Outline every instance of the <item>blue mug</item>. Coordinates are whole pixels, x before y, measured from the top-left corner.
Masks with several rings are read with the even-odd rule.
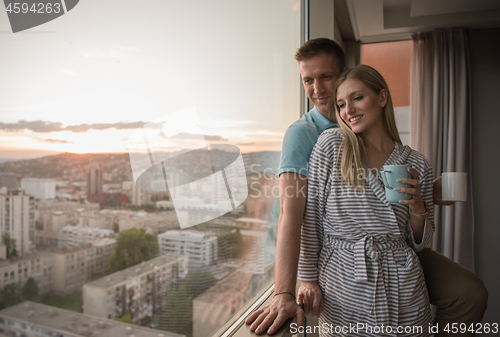
[[[398,204],[400,200],[411,200],[413,195],[406,193],[401,193],[395,190],[397,188],[412,188],[412,186],[407,184],[402,184],[396,181],[398,179],[407,178],[412,179],[412,176],[408,170],[411,169],[411,165],[385,165],[380,172],[384,185],[386,198],[389,202],[394,204]]]

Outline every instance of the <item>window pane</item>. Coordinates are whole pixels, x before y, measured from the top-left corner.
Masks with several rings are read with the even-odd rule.
[[[2,52],[0,95],[0,172],[18,173],[17,185],[35,198],[6,194],[0,195],[0,203],[7,208],[19,258],[31,261],[34,255],[44,260],[43,273],[39,265],[25,270],[21,285],[3,280],[1,287],[22,285],[33,277],[44,302],[101,318],[85,325],[99,327],[109,318],[192,336],[210,336],[273,280],[275,243],[279,208],[276,174],[283,135],[287,127],[300,116],[300,77],[293,53],[300,45],[300,0],[208,1],[109,0],[80,2],[60,18],[12,35],[6,15],[0,22],[0,44]],[[58,317],[35,322],[49,332],[52,324],[66,322],[70,332],[72,320]],[[133,250],[141,237],[148,247],[158,247],[134,260]],[[9,319],[25,314],[24,322],[40,317],[20,307]],[[128,254],[112,253],[124,240],[129,232]],[[18,270],[6,260],[4,270]]]

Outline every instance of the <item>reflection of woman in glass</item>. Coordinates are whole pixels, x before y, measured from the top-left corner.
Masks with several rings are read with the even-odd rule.
[[[402,144],[396,127],[391,97],[386,83],[381,75],[371,67],[360,65],[344,72],[338,80],[335,87],[337,118],[341,129],[332,128],[322,133],[311,155],[308,182],[308,195],[303,228],[299,272],[299,279],[308,282],[317,282],[321,289],[325,307],[320,317],[321,334],[325,336],[386,336],[402,334],[398,327],[409,327],[405,335],[428,336],[428,324],[431,320],[429,301],[422,270],[415,252],[424,248],[430,241],[434,228],[432,212],[432,169],[424,156]],[[399,192],[412,194],[412,199],[402,201],[398,204],[390,204],[386,198],[380,171],[383,165],[399,165],[410,164],[412,179],[404,179],[400,182],[413,188],[401,188]],[[355,331],[342,328],[356,326],[360,328]],[[421,330],[416,330],[413,326],[421,326]]]

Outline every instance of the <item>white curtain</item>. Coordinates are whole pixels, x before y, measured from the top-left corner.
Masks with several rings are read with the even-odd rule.
[[[470,89],[470,65],[466,31],[461,28],[439,29],[432,32],[413,35],[413,51],[411,65],[411,146],[425,155],[433,167],[436,178],[443,172],[467,172],[468,182],[468,202],[456,202],[454,206],[436,206],[435,210],[436,230],[433,240],[432,248],[467,268],[474,270],[473,258],[474,226],[470,152],[471,126]]]

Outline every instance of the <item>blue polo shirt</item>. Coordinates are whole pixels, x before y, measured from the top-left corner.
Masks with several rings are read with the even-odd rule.
[[[327,129],[339,126],[329,120],[315,107],[305,114],[301,118],[290,125],[285,134],[282,145],[280,165],[278,176],[284,172],[295,172],[307,177],[308,173],[308,165],[311,154],[320,134]]]

